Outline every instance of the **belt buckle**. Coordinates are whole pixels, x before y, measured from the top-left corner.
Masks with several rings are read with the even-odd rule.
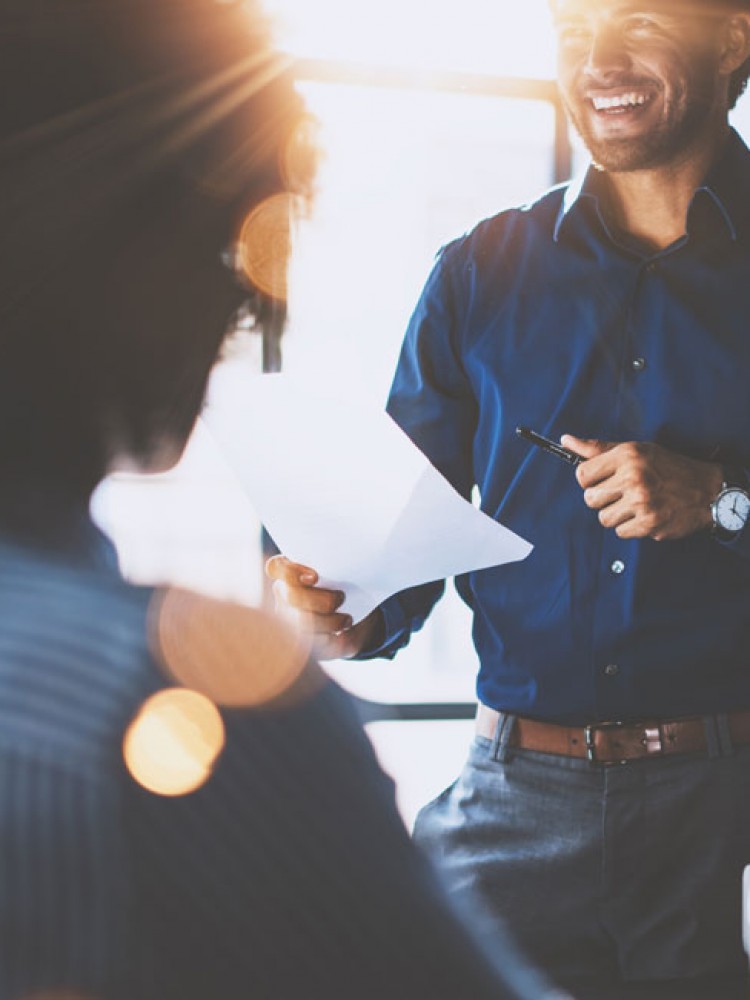
[[[595,733],[598,730],[605,730],[619,728],[625,724],[621,721],[608,721],[584,726],[584,735],[587,759],[591,762],[600,764],[603,766],[610,766],[614,764],[626,764],[628,760],[610,761],[599,761],[596,756]]]
[[[622,721],[609,721],[596,724],[584,726],[584,736],[587,759],[592,762],[605,766],[617,764],[623,765],[628,763],[631,758],[609,761],[598,761],[596,756],[595,731],[619,728],[627,724]],[[628,725],[640,725],[644,735],[640,741],[646,751],[646,757],[663,753],[662,730],[659,724],[653,725],[634,723],[628,723]]]

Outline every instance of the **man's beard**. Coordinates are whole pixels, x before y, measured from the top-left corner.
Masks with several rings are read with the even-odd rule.
[[[635,137],[600,139],[589,125],[590,119],[575,107],[568,106],[568,115],[590,153],[595,166],[610,172],[625,172],[652,169],[672,162],[689,147],[710,118],[716,101],[717,81],[714,64],[706,61],[691,67],[690,78],[685,81],[682,99],[672,103],[665,118],[654,128]]]

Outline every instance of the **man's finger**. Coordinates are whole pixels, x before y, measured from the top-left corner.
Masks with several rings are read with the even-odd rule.
[[[599,510],[599,520],[603,527],[610,529],[615,529],[635,518],[635,513],[626,502],[621,500]]]
[[[581,463],[576,470],[576,478],[580,486],[585,490],[603,483],[616,475],[619,470],[619,465],[616,452],[611,450],[597,455]],[[610,489],[617,488],[617,483],[608,484]]]
[[[601,510],[621,500],[623,494],[621,490],[606,485],[599,487],[593,487],[585,489],[584,494],[584,500],[587,506],[595,510]]]
[[[564,434],[561,438],[561,444],[566,448],[580,455],[587,460],[604,453],[613,447],[613,443],[592,439],[581,439],[569,434]]]
[[[302,624],[306,631],[315,635],[334,636],[352,627],[353,622],[352,617],[348,614],[339,613],[326,615],[313,613],[313,614],[302,614]]]
[[[320,615],[332,615],[344,601],[345,597],[344,592],[310,587],[301,587],[295,584],[290,585],[285,579],[274,581],[273,590],[277,600],[298,611]]]
[[[648,533],[639,522],[637,518],[633,517],[621,523],[615,530],[617,537],[623,540],[640,539],[650,537]]]
[[[318,574],[314,569],[291,561],[283,555],[277,555],[270,558],[266,563],[265,572],[271,580],[280,580],[292,585],[297,584],[304,586],[314,586],[318,580]]]

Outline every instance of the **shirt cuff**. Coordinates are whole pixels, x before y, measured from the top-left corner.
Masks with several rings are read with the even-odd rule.
[[[351,659],[358,660],[367,660],[377,658],[393,659],[397,652],[408,644],[411,632],[410,624],[407,619],[397,594],[386,600],[379,608],[382,618],[383,625],[376,637],[377,645],[363,650]]]

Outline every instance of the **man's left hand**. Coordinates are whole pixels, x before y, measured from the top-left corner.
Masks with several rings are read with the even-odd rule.
[[[693,459],[668,450],[656,444],[635,442],[611,443],[581,439],[565,434],[560,441],[566,447],[583,456],[585,460],[577,467],[576,476],[584,492],[584,500],[589,507],[599,512],[599,521],[606,528],[614,529],[619,538],[651,538],[658,541],[679,539],[712,526],[710,506],[721,489],[723,479],[721,465]]]

